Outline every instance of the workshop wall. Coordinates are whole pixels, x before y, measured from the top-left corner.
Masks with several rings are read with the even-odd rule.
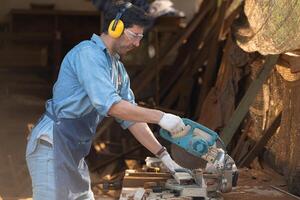
[[[12,8],[25,9],[29,8],[30,7],[30,3],[54,3],[56,9],[65,10],[95,10],[95,8],[91,2],[92,1],[84,0],[0,0],[1,4],[0,9],[0,22],[5,20],[7,19],[7,15]]]
[[[85,0],[0,0],[0,23],[8,19],[7,15],[12,8],[16,8],[25,9],[30,7],[30,3],[55,3],[57,9],[66,10],[95,10],[95,8],[92,4],[91,1]],[[189,2],[190,3],[186,3],[186,1],[178,0],[172,0],[176,9],[183,11],[186,15],[186,20],[189,21],[198,9],[200,4],[203,0],[188,0]]]
[[[1,0],[0,7],[0,23],[4,20],[4,16],[7,10],[7,5],[9,1],[7,0]]]

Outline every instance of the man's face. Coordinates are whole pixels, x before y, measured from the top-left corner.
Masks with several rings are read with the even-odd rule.
[[[115,43],[115,50],[118,54],[123,55],[124,55],[128,52],[137,47],[140,45],[140,42],[143,36],[143,34],[144,28],[136,25],[133,25],[133,26],[129,28],[125,28],[124,32],[123,33],[120,38],[117,39]]]

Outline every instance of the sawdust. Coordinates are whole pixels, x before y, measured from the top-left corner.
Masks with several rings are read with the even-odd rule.
[[[238,186],[232,189],[234,190],[230,193],[240,193],[238,194],[247,193],[253,193],[261,196],[265,196],[272,197],[270,196],[278,197],[283,196],[283,194],[277,191],[275,191],[272,189],[266,189],[265,187],[261,186]]]

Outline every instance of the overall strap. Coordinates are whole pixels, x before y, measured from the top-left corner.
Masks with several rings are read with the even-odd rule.
[[[59,121],[56,114],[54,108],[53,101],[52,99],[51,105],[51,109],[53,114],[50,113],[46,110],[45,114],[51,119],[55,122],[58,122]]]

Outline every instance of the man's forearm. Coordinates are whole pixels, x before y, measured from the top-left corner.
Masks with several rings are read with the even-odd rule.
[[[111,116],[119,118],[125,120],[139,122],[153,123],[157,124],[163,116],[163,112],[158,110],[145,108],[131,104],[132,103],[122,100],[121,101],[113,105],[110,109],[108,113]]]
[[[146,123],[135,123],[135,124],[129,127],[130,132],[134,135],[137,140],[151,152],[154,154],[156,154],[162,147],[162,146],[155,137],[149,127]]]

